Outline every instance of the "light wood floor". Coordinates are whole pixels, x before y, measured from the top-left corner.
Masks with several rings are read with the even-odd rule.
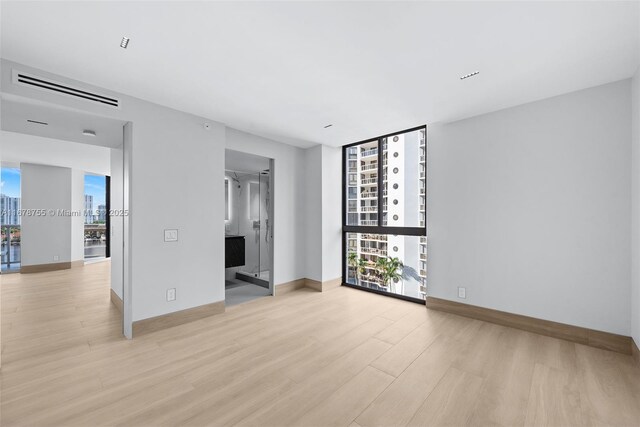
[[[120,313],[109,303],[108,263],[100,263],[69,271],[2,276],[2,328],[3,348],[1,426],[94,426],[99,425],[158,426],[251,425],[257,426],[490,425],[516,426],[529,425],[640,425],[640,370],[630,357],[448,314],[428,311],[422,306],[342,287],[323,293],[303,290],[230,308],[225,314],[127,341],[121,338]]]

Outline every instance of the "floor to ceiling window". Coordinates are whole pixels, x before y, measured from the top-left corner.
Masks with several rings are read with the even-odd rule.
[[[97,259],[109,257],[108,249],[109,236],[107,231],[109,228],[108,206],[109,192],[108,188],[109,184],[109,177],[86,173],[84,181],[85,194],[84,199],[84,256],[85,260]]]
[[[20,185],[21,179],[20,168],[4,165],[0,167],[0,179],[1,183],[0,194],[0,218],[1,240],[1,262],[0,267],[1,271],[19,270],[21,261],[21,198]]]
[[[426,258],[427,254],[426,235],[426,126],[417,128],[345,146],[343,152],[343,284],[424,303],[426,293]]]

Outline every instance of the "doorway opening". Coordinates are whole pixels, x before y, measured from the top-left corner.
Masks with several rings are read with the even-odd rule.
[[[226,149],[225,168],[225,305],[230,306],[273,294],[273,170],[274,160],[264,157]]]
[[[124,277],[125,262],[123,243],[125,239],[122,208],[114,216],[111,201],[115,199],[117,208],[124,203],[125,180],[124,121],[93,115],[47,103],[34,103],[17,98],[2,100],[2,126],[0,176],[2,181],[0,227],[2,234],[1,274],[13,273],[2,282],[6,297],[18,306],[44,292],[50,293],[50,298],[38,299],[39,307],[53,318],[64,317],[71,301],[78,307],[87,307],[78,313],[79,320],[95,326],[96,340],[101,333],[114,338],[123,333]],[[8,314],[16,323],[27,324],[34,328],[51,327],[44,318],[34,317],[31,310],[18,311]],[[98,312],[102,315],[103,326],[95,320]],[[20,336],[6,336],[7,341],[19,340]],[[115,240],[118,245],[113,249],[110,243]],[[73,333],[60,328],[60,333]]]

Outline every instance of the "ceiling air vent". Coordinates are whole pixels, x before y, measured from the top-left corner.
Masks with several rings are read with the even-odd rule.
[[[119,100],[82,89],[72,87],[67,84],[64,84],[44,78],[13,70],[13,82],[17,84],[24,85],[51,92],[56,92],[63,95],[70,96],[86,100],[92,102],[117,108],[119,107]]]

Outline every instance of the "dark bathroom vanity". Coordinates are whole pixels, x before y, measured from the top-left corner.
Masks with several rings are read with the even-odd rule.
[[[225,268],[236,267],[245,265],[245,237],[237,235],[231,235],[227,234],[225,237]]]

